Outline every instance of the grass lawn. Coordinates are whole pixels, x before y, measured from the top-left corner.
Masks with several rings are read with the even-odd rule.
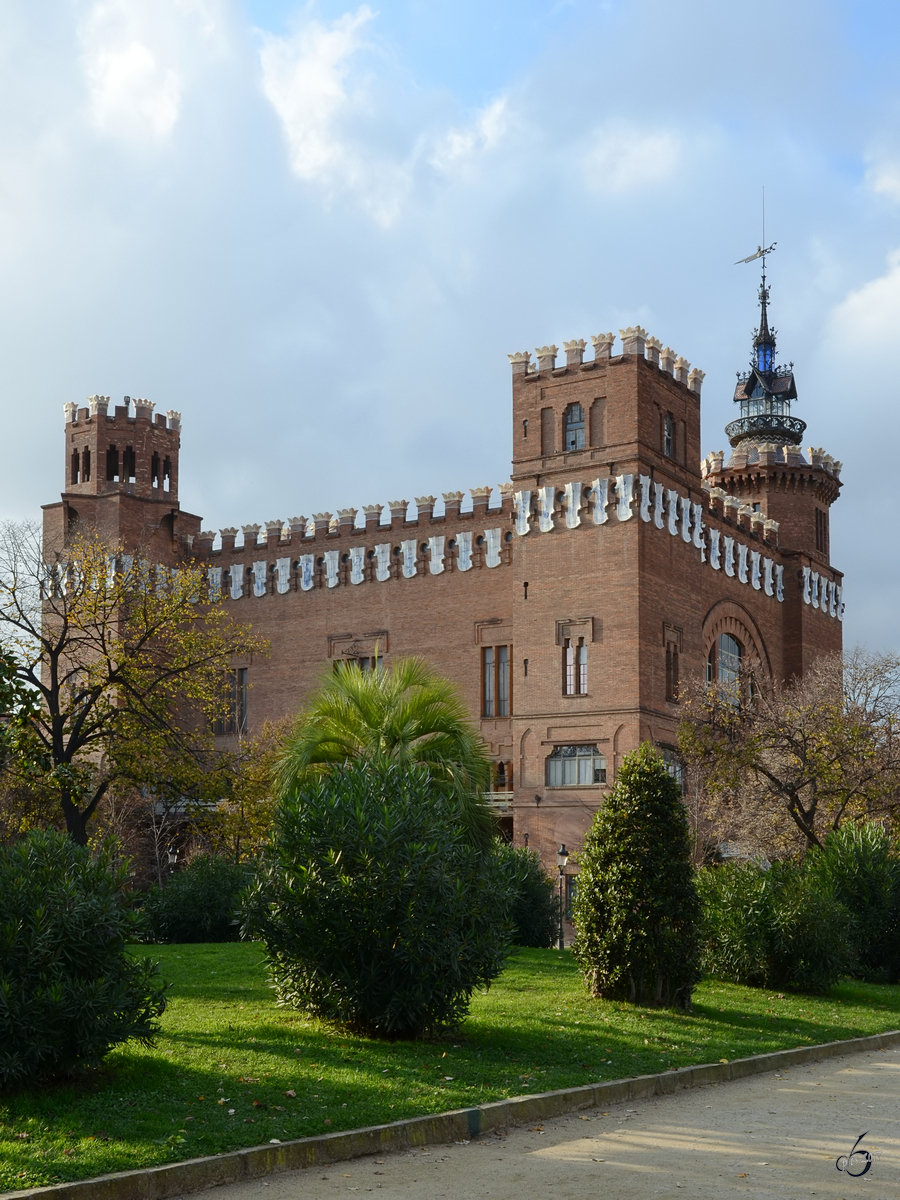
[[[130,1045],[111,1053],[103,1069],[82,1082],[8,1093],[0,1097],[0,1189],[9,1190],[164,1162],[468,1106],[501,1098],[882,1031],[900,1026],[900,988],[847,983],[834,987],[828,999],[793,996],[707,981],[698,988],[692,1015],[590,1000],[568,952],[522,951],[488,993],[474,996],[470,1017],[456,1036],[430,1043],[380,1043],[344,1034],[275,1005],[265,979],[262,948],[253,944],[140,947],[136,952],[160,958],[164,976],[172,982],[162,1034],[153,1050]]]

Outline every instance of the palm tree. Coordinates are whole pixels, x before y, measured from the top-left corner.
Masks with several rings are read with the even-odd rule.
[[[451,683],[418,658],[399,659],[390,670],[363,671],[356,663],[340,663],[296,721],[275,771],[276,793],[283,797],[294,793],[305,783],[350,760],[364,758],[374,762],[390,762],[427,767],[436,786],[456,800],[469,841],[486,848],[496,832],[493,813],[483,795],[490,782],[490,764],[485,745],[469,721],[467,709]]]

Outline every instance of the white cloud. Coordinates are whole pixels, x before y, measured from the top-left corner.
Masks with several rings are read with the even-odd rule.
[[[664,182],[673,175],[678,165],[682,140],[674,133],[663,130],[648,130],[622,124],[608,124],[597,129],[592,137],[593,144],[584,157],[583,167],[588,186],[597,191],[609,195],[621,195]]]
[[[439,140],[431,159],[432,165],[442,170],[450,170],[478,153],[489,152],[501,142],[510,125],[510,119],[507,98],[500,97],[478,113],[474,121],[467,128],[450,130]]]
[[[284,38],[265,33],[260,54],[264,91],[281,121],[288,144],[292,171],[303,180],[332,179],[337,174],[353,174],[349,153],[339,138],[338,120],[352,104],[345,86],[351,59],[362,43],[361,30],[375,15],[364,5],[354,13],[347,13],[329,25],[313,20],[292,36]]]
[[[126,141],[163,141],[172,133],[181,113],[185,81],[185,68],[189,68],[197,33],[207,43],[214,40],[218,31],[217,22],[205,0],[94,0],[80,29],[82,51],[81,62],[88,89],[92,124],[99,132]]]
[[[900,249],[889,254],[887,271],[849,294],[832,312],[829,323],[832,339],[838,339],[840,344],[858,346],[856,347],[893,345],[900,323]]]
[[[876,194],[885,196],[891,200],[900,201],[900,162],[893,160],[882,160],[878,163],[873,163],[866,172],[866,182],[869,188]]]

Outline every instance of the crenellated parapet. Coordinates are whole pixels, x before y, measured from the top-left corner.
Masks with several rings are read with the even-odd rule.
[[[541,346],[535,350],[536,364],[531,362],[531,353],[523,351],[508,355],[513,375],[532,378],[549,373],[559,374],[576,370],[591,370],[615,357],[612,350],[617,336],[612,331],[591,336],[594,358],[585,362],[584,355],[587,343],[583,338],[563,342],[566,359],[565,366],[557,367],[558,348],[555,344]],[[619,330],[622,346],[621,355],[641,358],[699,396],[705,376],[704,371],[691,367],[690,363],[650,334],[642,326],[636,325]]]

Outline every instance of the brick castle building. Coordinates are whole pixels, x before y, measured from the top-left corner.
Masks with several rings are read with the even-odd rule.
[[[463,492],[417,498],[414,518],[406,500],[329,513],[208,532],[178,502],[179,413],[154,416],[152,403],[140,398],[109,410],[107,397],[93,396],[87,408],[65,405],[66,487],[59,502],[45,507],[45,538],[57,545],[78,520],[168,566],[192,557],[208,565],[209,590],[271,642],[271,656],[236,664],[233,734],[297,711],[332,662],[355,660],[365,668],[406,655],[421,655],[458,684],[496,764],[492,794],[509,835],[538,849],[549,866],[560,842],[577,849],[626,752],[648,739],[675,763],[679,681],[702,672],[727,681],[747,658],[776,678],[801,675],[816,655],[841,650],[842,575],[829,564],[829,508],[840,492],[840,464],[819,449],[800,450],[805,424],[789,412],[797,394],[791,368],[775,366],[764,273],[751,368],[739,377],[735,395],[742,415],[727,427],[732,452],[700,456],[700,394],[703,374],[637,326],[622,330],[618,353],[612,332],[592,338],[593,358],[585,362],[585,340],[565,343],[565,363],[558,362],[556,346],[511,355],[513,450],[511,483],[473,489],[465,512]]]

